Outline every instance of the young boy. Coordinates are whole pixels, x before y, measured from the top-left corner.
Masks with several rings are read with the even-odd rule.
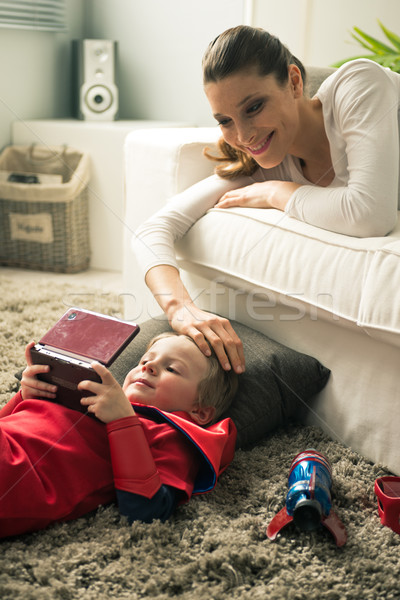
[[[95,419],[56,403],[56,387],[37,379],[37,375],[46,371],[49,367],[32,364],[30,352],[33,342],[26,347],[27,366],[23,373],[20,390],[0,412],[0,538],[43,528],[54,522],[74,519],[104,504],[117,500],[120,512],[131,522],[136,519],[148,522],[156,518],[167,519],[178,504],[189,500],[192,494],[210,491],[215,486],[217,478],[233,458],[237,430],[230,419],[216,421],[228,406],[236,390],[237,383],[233,372],[223,371],[214,355],[207,359],[190,338],[172,333],[159,336],[152,341],[137,367],[129,371],[122,388],[106,368],[97,362],[92,365],[101,378],[103,383],[88,381],[80,382],[79,388],[95,394],[82,398],[81,402]]]

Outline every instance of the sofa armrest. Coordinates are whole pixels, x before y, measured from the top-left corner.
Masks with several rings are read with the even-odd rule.
[[[161,208],[171,197],[212,174],[215,166],[214,162],[204,157],[203,152],[205,148],[215,149],[215,145],[220,136],[219,128],[215,127],[203,128],[159,128],[135,130],[127,135],[124,148],[125,193],[124,248],[123,273],[124,287],[124,318],[140,322],[159,314],[161,310],[154,300],[146,286],[131,249],[131,238],[138,226]]]

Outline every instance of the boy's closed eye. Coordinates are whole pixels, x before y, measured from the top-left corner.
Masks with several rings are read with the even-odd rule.
[[[179,373],[178,369],[172,366],[168,366],[167,368],[166,366],[166,370],[169,372],[179,375]]]
[[[174,365],[168,365],[164,367],[166,371],[179,375],[180,373],[180,371],[178,367]],[[140,366],[145,367],[148,362],[149,361],[145,359],[140,362]]]

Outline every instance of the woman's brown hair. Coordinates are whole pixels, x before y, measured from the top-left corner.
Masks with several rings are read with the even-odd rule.
[[[238,26],[227,30],[210,43],[203,57],[202,65],[203,71],[203,84],[214,83],[228,76],[243,70],[247,70],[256,67],[260,76],[274,75],[278,83],[283,86],[288,82],[288,68],[290,64],[295,64],[300,70],[305,85],[306,73],[303,64],[291,54],[287,47],[276,37],[262,29],[248,26]],[[205,151],[207,157],[220,163],[216,168],[216,172],[219,176],[232,179],[244,175],[252,175],[259,167],[255,160],[247,154],[230,146],[222,137],[218,142],[219,156],[215,156]]]

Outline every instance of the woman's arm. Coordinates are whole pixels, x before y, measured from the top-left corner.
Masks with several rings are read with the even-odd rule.
[[[217,204],[217,208],[228,208],[236,206],[241,206],[255,208],[273,208],[279,210],[284,211],[292,195],[301,185],[291,181],[268,180],[263,182],[256,182],[247,186],[227,192],[220,200]]]
[[[248,177],[232,180],[226,180],[216,176],[212,176],[196,184],[178,195],[161,210],[138,229],[132,241],[132,246],[139,264],[146,275],[146,282],[158,302],[167,315],[171,326],[177,331],[191,336],[206,355],[210,352],[208,343],[213,347],[223,367],[228,370],[231,366],[239,373],[243,371],[245,363],[242,345],[228,320],[201,310],[194,304],[181,280],[175,254],[174,243],[184,235],[192,225],[214,206],[225,192],[248,184],[252,181]]]
[[[210,355],[209,343],[214,350],[223,368],[228,371],[231,367],[238,373],[242,373],[245,369],[245,361],[242,343],[233,328],[228,319],[213,314],[202,310],[195,305],[182,282],[177,268],[167,265],[160,265],[149,270],[146,276],[146,283],[166,315],[172,328],[176,331],[191,337],[206,356]]]
[[[400,86],[400,76],[369,61],[355,61],[342,67],[333,84],[325,88],[324,83],[318,95],[323,103],[329,129],[327,133],[330,139],[332,160],[335,172],[341,173],[341,180],[336,185],[323,188],[316,186],[303,185],[296,190],[286,208],[287,214],[316,226],[339,233],[359,237],[384,236],[392,230],[397,220],[399,161],[399,140],[398,117]]]
[[[178,268],[174,247],[174,243],[183,237],[193,224],[197,222],[207,211],[213,207],[226,192],[249,184],[253,181],[248,177],[239,178],[234,180],[223,179],[215,175],[195,184],[173,198],[159,211],[139,227],[132,237],[132,248],[138,262],[145,275],[152,267],[160,265],[169,265]]]

